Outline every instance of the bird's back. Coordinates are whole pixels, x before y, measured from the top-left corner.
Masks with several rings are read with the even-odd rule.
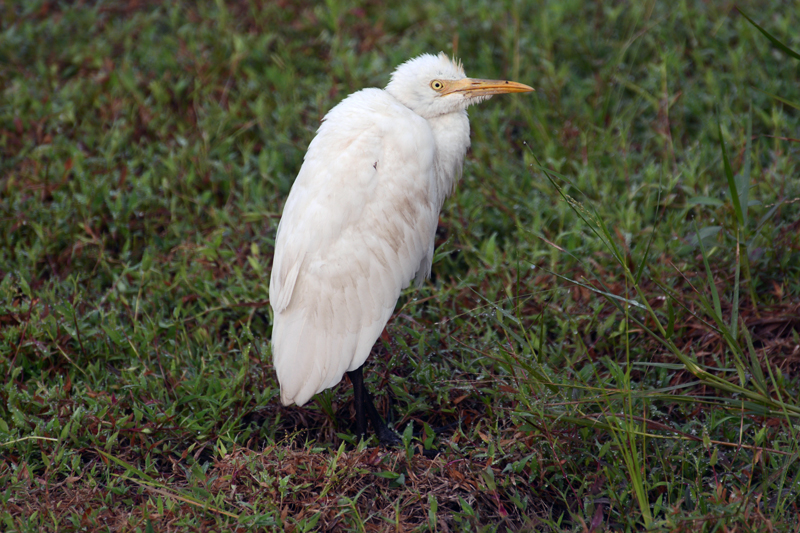
[[[355,370],[363,364],[394,309],[398,296],[419,270],[428,273],[441,200],[437,184],[435,140],[430,125],[384,91],[370,88],[350,95],[327,115],[307,151],[304,163],[288,197],[278,231],[270,287],[270,299],[274,314],[272,343],[274,364],[280,382],[282,403],[303,405],[315,394],[338,383],[345,372]]]

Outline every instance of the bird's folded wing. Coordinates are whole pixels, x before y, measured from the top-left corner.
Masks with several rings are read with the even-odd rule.
[[[275,314],[273,328],[273,359],[281,386],[282,402],[304,404],[311,396],[338,383],[345,371],[355,370],[365,361],[392,312],[401,291],[429,257],[440,205],[431,198],[434,178],[434,142],[427,122],[379,90],[357,92],[331,111],[310,146],[302,168],[288,198],[278,232],[269,295]]]

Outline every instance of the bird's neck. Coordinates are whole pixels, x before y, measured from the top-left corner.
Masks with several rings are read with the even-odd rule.
[[[464,158],[470,143],[470,136],[469,123],[466,111],[459,111],[428,119],[436,143],[436,183],[434,183],[434,198],[439,209],[445,198],[451,194],[462,172]]]

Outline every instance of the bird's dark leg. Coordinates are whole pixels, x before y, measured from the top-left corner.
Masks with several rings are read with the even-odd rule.
[[[380,443],[384,445],[398,445],[402,443],[402,439],[392,430],[385,423],[375,407],[371,397],[368,392],[364,383],[363,376],[363,366],[356,370],[348,373],[347,374],[353,384],[354,390],[354,398],[356,413],[356,428],[359,435],[364,438],[366,431],[365,411],[371,422]]]
[[[354,401],[356,414],[356,431],[359,437],[363,439],[366,435],[366,422],[364,408],[364,397],[365,387],[363,381],[362,366],[356,370],[351,372],[346,372],[353,386]]]

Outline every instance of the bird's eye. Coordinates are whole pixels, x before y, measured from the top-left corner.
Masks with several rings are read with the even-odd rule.
[[[437,90],[435,91],[440,91],[444,88],[444,84],[440,81],[438,80],[433,80],[430,85],[432,89]]]

